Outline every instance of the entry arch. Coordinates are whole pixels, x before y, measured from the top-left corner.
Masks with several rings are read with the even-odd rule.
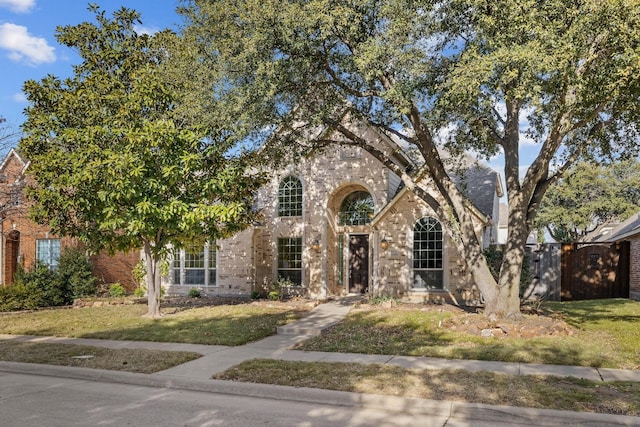
[[[382,205],[380,201],[376,199],[376,194],[365,183],[349,182],[340,186],[330,195],[327,208],[327,238],[328,248],[335,248],[333,253],[327,253],[327,278],[328,290],[333,294],[364,293],[370,289],[373,264],[371,245],[372,237],[372,229],[371,222]]]

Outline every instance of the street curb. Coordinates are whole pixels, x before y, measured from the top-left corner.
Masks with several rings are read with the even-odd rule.
[[[184,390],[321,404],[337,406],[363,408],[424,415],[447,416],[454,419],[492,422],[504,422],[508,419],[520,424],[534,424],[540,426],[640,426],[640,417],[554,410],[468,403],[337,391],[330,390],[227,381],[208,379],[196,379],[158,374],[145,374],[85,368],[0,361],[0,372],[58,377],[72,379]]]

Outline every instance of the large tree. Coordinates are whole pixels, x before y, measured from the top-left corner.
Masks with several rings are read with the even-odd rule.
[[[147,269],[148,316],[160,317],[160,264],[170,246],[179,247],[225,237],[249,225],[255,216],[251,209],[254,193],[260,184],[260,176],[247,172],[250,154],[233,153],[233,142],[223,131],[199,125],[178,112],[185,109],[184,87],[174,83],[164,68],[167,63],[187,57],[180,53],[175,34],[165,31],[150,35],[136,33],[134,26],[140,17],[137,12],[124,8],[114,12],[111,20],[97,6],[91,6],[97,22],[57,28],[56,37],[60,43],[75,49],[83,61],[73,69],[73,76],[63,80],[51,75],[39,81],[27,81],[23,88],[31,105],[26,110],[27,119],[23,127],[25,135],[20,142],[20,149],[31,162],[28,172],[35,179],[29,194],[34,203],[32,214],[36,220],[48,224],[56,233],[78,237],[93,249],[134,250],[142,248]]]
[[[203,51],[201,60],[225,77],[212,83],[211,99],[235,120],[238,129],[280,129],[267,141],[295,153],[336,143],[360,146],[393,170],[412,191],[434,206],[427,184],[432,181],[442,203],[437,208],[454,243],[486,300],[485,315],[520,317],[519,280],[526,241],[542,197],[548,187],[586,150],[609,156],[627,148],[636,150],[640,61],[640,8],[635,0],[600,1],[596,0],[448,0],[440,1],[416,0],[186,0],[180,11],[186,17],[185,39],[194,43]],[[471,150],[485,157],[503,153],[509,210],[507,251],[497,282],[488,269],[468,204],[439,151],[441,144],[454,154]],[[421,155],[423,165],[410,173],[397,167],[374,143],[345,124],[345,117],[370,125],[398,139]],[[521,178],[520,146],[524,136],[536,144],[540,152]],[[328,127],[341,137],[331,140],[315,138],[319,126]]]
[[[609,164],[596,164],[592,162],[578,162],[559,180],[550,187],[543,199],[535,223],[538,228],[546,230],[553,239],[559,242],[573,242],[582,240],[598,227],[604,224],[620,222],[640,211],[640,162],[635,158]]]

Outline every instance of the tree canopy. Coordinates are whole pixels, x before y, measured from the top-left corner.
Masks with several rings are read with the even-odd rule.
[[[536,226],[545,229],[555,241],[570,242],[581,241],[599,226],[604,224],[621,222],[640,211],[640,162],[635,158],[609,164],[595,164],[591,162],[578,162],[559,180],[551,186],[542,201],[540,210],[536,220]]]
[[[579,158],[585,154],[610,157],[638,151],[638,133],[640,53],[640,8],[637,0],[598,1],[468,0],[423,1],[391,0],[215,0],[186,0],[179,10],[187,20],[184,35],[215,75],[208,99],[227,115],[234,132],[257,136],[265,130],[280,129],[266,141],[279,154],[321,149],[328,144],[351,144],[367,150],[401,177],[405,186],[427,201],[434,190],[442,201],[438,209],[444,225],[486,300],[485,315],[519,317],[519,279],[526,241],[545,191]],[[457,188],[444,159],[438,153],[442,145],[452,152],[473,151],[482,157],[503,154],[509,210],[508,239],[498,282],[491,277],[464,193]],[[402,171],[372,141],[345,125],[344,117],[373,126],[416,151],[422,159],[420,170]],[[525,137],[539,147],[539,153],[521,178],[520,147]],[[312,137],[319,126],[331,128],[340,138]]]
[[[34,203],[32,214],[37,221],[48,224],[55,233],[78,237],[93,249],[128,250],[143,248],[146,261],[150,316],[159,316],[160,278],[159,265],[169,246],[182,247],[188,243],[203,243],[225,237],[249,225],[256,215],[251,210],[255,191],[261,183],[261,175],[249,173],[250,153],[234,153],[232,144],[216,129],[193,122],[179,112],[185,110],[185,92],[164,68],[178,50],[176,34],[164,31],[151,35],[135,33],[134,24],[140,19],[137,12],[125,8],[115,11],[111,20],[97,6],[90,6],[95,13],[97,24],[85,22],[75,26],[57,27],[56,37],[60,43],[76,49],[83,61],[74,67],[73,76],[63,80],[51,75],[39,81],[27,81],[24,86],[29,104],[20,150],[31,162],[28,172],[34,179],[29,194]]]

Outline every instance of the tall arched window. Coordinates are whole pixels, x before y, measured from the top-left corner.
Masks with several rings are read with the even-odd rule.
[[[278,216],[285,217],[298,216],[302,216],[302,199],[303,193],[302,188],[302,184],[299,179],[291,176],[289,176],[280,183],[278,195]]]
[[[443,289],[443,238],[442,227],[439,221],[430,217],[426,217],[419,220],[414,226],[413,241],[413,254],[414,288],[437,289]]]
[[[357,191],[348,195],[341,204],[339,212],[339,225],[364,225],[370,223],[374,213],[374,204],[372,196],[367,191]]]

